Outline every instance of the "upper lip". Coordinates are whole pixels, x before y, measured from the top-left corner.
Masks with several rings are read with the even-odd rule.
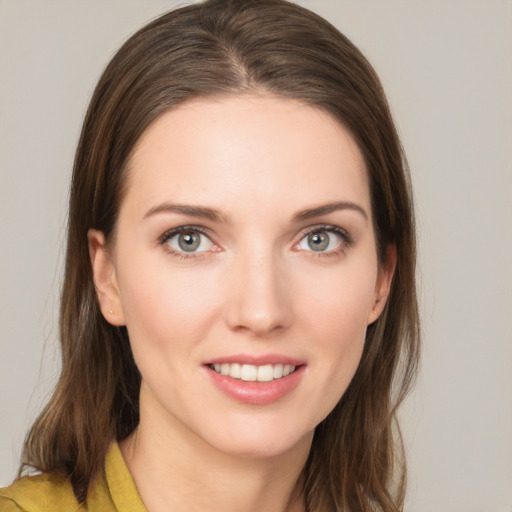
[[[305,364],[305,361],[296,358],[281,354],[267,354],[261,355],[239,354],[232,354],[234,355],[215,357],[204,362],[205,365],[220,364],[225,363],[234,364],[232,363],[247,364],[256,366],[260,366],[272,364],[278,364],[298,366]]]

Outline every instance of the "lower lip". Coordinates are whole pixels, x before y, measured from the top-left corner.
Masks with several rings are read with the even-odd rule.
[[[209,376],[218,389],[230,397],[242,403],[253,405],[263,405],[272,403],[284,397],[293,391],[299,384],[304,374],[305,365],[302,365],[289,375],[267,382],[244,381],[240,379],[236,379],[216,372],[208,366],[205,366]]]

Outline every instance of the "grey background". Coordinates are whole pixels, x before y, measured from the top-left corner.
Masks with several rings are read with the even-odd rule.
[[[360,47],[377,69],[385,86],[409,159],[415,185],[421,253],[419,276],[423,320],[424,348],[421,378],[401,414],[409,457],[410,485],[407,510],[417,512],[512,512],[512,227],[512,0],[305,0],[300,2],[329,19]],[[0,0],[0,485],[8,484],[14,475],[24,433],[52,387],[58,367],[57,325],[58,291],[62,271],[67,193],[74,150],[88,99],[104,65],[126,37],[146,21],[177,3],[161,0]]]

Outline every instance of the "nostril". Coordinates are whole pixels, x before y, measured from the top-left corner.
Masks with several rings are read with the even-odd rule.
[[[225,308],[225,317],[230,329],[243,333],[248,332],[258,336],[274,335],[290,325],[292,317],[291,313],[290,286],[283,282],[285,273],[278,266],[271,256],[259,257],[244,251],[230,270],[229,292],[226,297]]]

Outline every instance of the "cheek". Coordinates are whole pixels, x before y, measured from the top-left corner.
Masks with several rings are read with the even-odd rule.
[[[308,324],[303,328],[310,334],[311,346],[311,369],[315,376],[315,385],[314,394],[321,407],[315,421],[319,423],[328,415],[338,402],[348,387],[358,367],[364,347],[368,316],[373,304],[376,274],[371,265],[347,267],[329,279],[319,280],[318,273],[315,282],[308,283],[309,293],[302,294],[301,307],[303,320]]]
[[[363,264],[351,265],[347,264],[334,271],[322,273],[307,273],[301,284],[301,290],[297,292],[297,303],[303,317],[307,319],[321,331],[325,333],[325,338],[331,340],[337,338],[349,340],[360,338],[360,334],[366,331],[368,317],[374,303],[377,272],[376,265]]]
[[[137,345],[144,344],[145,347],[156,346],[162,349],[166,347],[172,349],[177,342],[190,344],[200,339],[201,335],[213,319],[217,308],[217,300],[214,292],[216,277],[210,272],[205,272],[198,268],[187,271],[174,271],[170,263],[161,258],[137,259],[134,254],[127,268],[119,268],[119,284],[125,318],[131,341],[135,352]]]
[[[156,396],[165,388],[165,395],[159,396],[163,404],[170,395],[177,405],[183,392],[179,384],[190,380],[190,365],[201,361],[199,350],[216,316],[216,300],[210,289],[214,277],[198,270],[190,272],[178,272],[166,261],[154,261],[142,265],[133,257],[124,273],[121,268],[119,282],[128,333],[133,354],[137,366],[147,386]],[[197,393],[197,389],[192,386],[187,392],[193,396],[192,400],[201,400],[201,395]]]
[[[368,294],[355,295],[346,290],[334,289],[334,295],[335,299],[316,303],[316,309],[310,327],[311,331],[317,333],[315,346],[317,355],[324,372],[330,376],[331,383],[337,395],[336,402],[348,385],[359,363],[364,346],[367,326],[368,306]]]

